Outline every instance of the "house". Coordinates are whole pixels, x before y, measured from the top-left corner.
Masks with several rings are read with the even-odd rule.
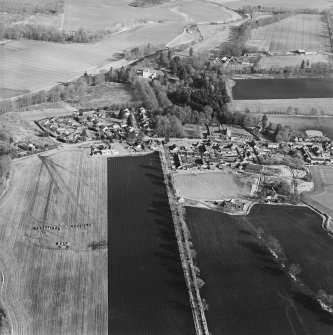
[[[267,144],[267,147],[270,149],[278,149],[279,147],[279,145],[280,144],[271,142]]]
[[[243,211],[244,207],[244,203],[238,200],[234,199],[229,199],[231,200],[226,200],[221,203],[222,208],[226,211],[231,212],[238,212]]]

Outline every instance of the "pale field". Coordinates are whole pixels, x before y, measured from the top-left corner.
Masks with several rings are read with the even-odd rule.
[[[236,9],[241,8],[244,6],[257,6],[259,3],[263,7],[270,7],[290,9],[298,9],[302,8],[320,9],[318,10],[329,8],[333,3],[329,0],[315,0],[317,1],[309,0],[282,0],[278,1],[272,0],[262,0],[259,2],[256,0],[240,0],[236,1],[232,0],[212,0],[212,1],[220,3],[232,8]]]
[[[279,114],[283,114],[287,112],[289,106],[293,108],[298,108],[300,113],[305,114],[310,114],[312,108],[316,108],[319,114],[322,109],[326,115],[333,115],[333,111],[332,106],[333,102],[333,98],[319,98],[303,99],[277,99],[255,100],[233,100],[231,105],[234,110],[244,111],[245,109],[249,109],[253,113],[261,113],[278,112]]]
[[[184,16],[171,10],[177,7],[182,7],[193,14],[197,13],[194,20],[210,17],[214,11],[213,19],[237,18],[238,15],[227,9],[219,8],[212,4],[206,4],[196,0],[190,2],[182,0],[148,8],[137,8],[129,6],[125,1],[117,0],[111,1],[101,0],[97,3],[93,0],[73,0],[67,2],[65,9],[64,28],[70,31],[83,27],[87,29],[94,30],[111,28],[118,22],[128,23],[129,30],[116,34],[105,40],[96,43],[86,44],[63,44],[29,40],[9,41],[0,46],[0,86],[3,92],[2,96],[14,96],[19,93],[11,90],[26,91],[36,91],[49,88],[55,85],[60,81],[67,81],[78,77],[86,71],[96,74],[99,70],[119,67],[129,63],[118,59],[124,50],[149,43],[162,43],[166,44],[172,41],[172,46],[190,41],[192,37],[188,35],[182,35],[184,26],[186,22]],[[134,27],[133,22],[141,25]]]
[[[1,294],[1,300],[12,328],[12,334],[33,335],[37,334],[44,335],[75,334],[80,335],[107,334],[108,305],[107,298],[107,247],[92,249],[92,244],[107,241],[107,170],[106,160],[89,158],[87,152],[77,148],[60,152],[54,151],[37,156],[13,161],[13,172],[9,187],[0,202],[0,267],[3,280]],[[34,226],[53,226],[60,227],[61,231],[53,230],[33,230]],[[55,242],[66,242],[71,246],[67,249],[58,249]],[[93,226],[86,228],[70,228],[71,224],[89,224]]]
[[[116,54],[120,54],[126,49],[149,43],[167,43],[183,31],[181,25],[173,24],[146,25],[145,26],[113,36],[106,40],[92,44],[65,44],[28,40],[24,40],[12,41],[0,46],[0,87],[13,90],[26,90],[35,91],[48,88],[58,84],[59,81],[67,81],[78,77],[86,71],[93,72],[95,68],[102,69],[105,64],[108,70],[111,66],[115,68],[126,64],[126,62],[116,60]]]
[[[66,3],[65,10],[64,28],[70,31],[78,29],[82,27],[89,30],[98,30],[110,28],[117,22],[134,22],[140,20],[159,22],[167,22],[180,23],[223,20],[222,21],[238,18],[238,14],[224,8],[220,8],[213,4],[209,3],[205,3],[199,0],[186,0],[174,1],[160,5],[145,8],[128,6],[127,1],[117,0],[110,1],[106,0],[99,0],[97,4],[95,0],[72,0]]]
[[[225,23],[241,19],[241,16],[237,13],[220,6],[214,5],[208,2],[192,1],[187,1],[178,6],[179,10],[184,13],[194,22],[199,23],[197,24],[204,23],[208,23],[212,22]]]
[[[185,31],[180,35],[178,36],[173,40],[171,41],[167,44],[165,45],[170,48],[171,48],[184,44],[191,43],[195,39],[194,35],[191,34]]]
[[[333,166],[312,166],[311,170],[314,182],[314,191],[304,195],[306,201],[316,208],[330,216],[333,217]]]
[[[177,196],[197,200],[213,200],[235,198],[240,198],[250,196],[253,182],[254,184],[257,178],[258,177],[236,174],[232,174],[228,172],[197,172],[199,173],[194,172],[187,173],[176,173],[173,175],[175,188],[176,190]]]
[[[258,64],[258,67],[266,69],[274,68],[278,69],[287,66],[295,67],[296,66],[300,66],[303,60],[305,61],[309,60],[310,64],[321,62],[332,62],[332,56],[319,54],[317,55],[297,55],[275,56],[262,56]]]
[[[251,45],[251,40],[259,40],[268,41],[270,44],[269,50],[274,51],[291,51],[299,49],[303,49],[307,51],[327,52],[331,52],[329,38],[327,30],[327,25],[322,20],[322,16],[314,14],[298,14],[300,15],[293,16],[279,22],[252,30],[251,33],[251,38],[248,42],[248,45]]]

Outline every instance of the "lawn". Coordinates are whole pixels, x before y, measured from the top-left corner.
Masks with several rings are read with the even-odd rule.
[[[268,41],[270,44],[269,50],[274,51],[291,51],[299,49],[303,49],[307,51],[327,52],[331,52],[329,37],[327,29],[327,24],[323,22],[323,17],[318,14],[300,14],[288,18],[279,22],[252,30],[251,33],[251,40],[247,43],[250,45],[252,40],[259,40]]]
[[[299,290],[288,276],[282,272],[269,253],[256,240],[252,235],[245,217],[232,216],[214,211],[187,207],[186,212],[186,220],[192,236],[193,246],[197,253],[197,264],[201,271],[201,277],[206,284],[201,290],[201,296],[207,301],[209,308],[206,314],[209,330],[212,334],[241,335],[257,334],[284,335],[297,335],[308,334],[325,335],[331,332],[333,320],[329,314],[321,311],[319,305]],[[281,207],[281,212],[260,216],[260,222],[275,226],[287,237],[288,225],[281,220],[286,217]],[[287,238],[298,247],[298,254],[304,251],[297,241],[301,240],[290,234]],[[315,245],[314,241],[308,240],[301,245],[309,250],[308,244]],[[283,223],[284,230],[280,229],[276,223]],[[328,265],[328,257],[324,263]],[[314,271],[314,275],[318,274]]]
[[[197,200],[214,200],[230,198],[237,198],[250,196],[252,187],[256,180],[256,176],[247,176],[244,174],[233,174],[229,172],[197,172],[199,173],[194,172],[187,173],[176,173],[173,175],[175,188],[176,190],[177,196]]]
[[[0,260],[3,285],[1,303],[9,319],[12,329],[12,334],[43,335],[74,334],[81,335],[106,334],[108,330],[107,273],[107,251],[105,245],[107,238],[107,166],[105,160],[88,158],[88,152],[78,148],[61,152],[56,150],[33,157],[13,161],[13,172],[8,190],[0,202]],[[56,242],[66,242],[70,245],[68,249],[57,248]],[[87,225],[91,226],[74,228],[70,225]],[[60,230],[48,229],[49,226],[60,228]],[[34,231],[33,227],[47,227]]]
[[[290,99],[307,98],[305,99],[314,98],[333,98],[333,78],[299,78],[295,79],[243,79],[235,80],[236,84],[232,87],[233,100],[249,100],[272,99]]]
[[[108,159],[108,251],[109,333],[115,335],[154,334],[195,335],[194,324],[176,240],[174,228],[158,152],[147,155],[132,157],[112,158]]]

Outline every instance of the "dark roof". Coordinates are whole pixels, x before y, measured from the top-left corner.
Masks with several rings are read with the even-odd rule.
[[[261,173],[263,168],[262,165],[249,163],[247,166],[246,164],[245,171],[249,171],[259,173]]]

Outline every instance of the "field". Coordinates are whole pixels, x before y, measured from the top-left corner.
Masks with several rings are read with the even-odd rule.
[[[252,176],[246,176],[243,174],[232,174],[228,172],[196,172],[174,174],[174,183],[177,195],[177,196],[196,200],[214,200],[230,198],[237,198],[250,196],[252,187],[256,180],[256,177]]]
[[[322,218],[317,214],[308,208],[300,207],[287,207],[270,205],[259,205],[253,207],[247,218],[252,224],[263,229],[266,234],[273,236],[279,241],[290,263],[295,263],[300,265],[302,271],[299,277],[315,294],[319,289],[323,289],[327,292],[333,292],[333,264],[331,258],[333,250],[333,240],[322,227]],[[333,325],[333,319],[331,316],[331,328]],[[328,200],[324,206],[328,204]]]
[[[202,298],[206,299],[209,306],[206,316],[209,330],[212,334],[241,335],[255,334],[286,335],[299,335],[308,334],[325,335],[331,332],[333,320],[330,315],[320,310],[320,306],[297,288],[289,277],[281,271],[267,251],[260,246],[249,230],[247,220],[243,217],[232,216],[209,210],[187,207],[186,212],[186,220],[192,236],[193,246],[197,253],[197,264],[201,271],[201,277],[206,284],[201,290]],[[275,216],[269,215],[261,216],[263,224],[270,219],[267,223],[273,226],[276,221],[283,224],[285,230],[280,231],[286,235],[288,227],[282,220],[285,216],[277,217],[275,212]],[[297,239],[295,245],[303,244],[308,255],[309,246]],[[307,240],[308,245],[314,246],[314,240]],[[289,235],[289,239],[295,241],[295,235]],[[329,263],[330,257],[325,259],[325,265]],[[323,256],[328,256],[330,251],[326,251]],[[300,247],[298,253],[304,251]],[[320,259],[315,259],[320,265]]]
[[[307,51],[327,52],[331,52],[331,50],[327,28],[327,24],[323,22],[321,14],[300,14],[299,15],[293,16],[279,22],[252,30],[251,33],[251,39],[248,41],[248,45],[251,45],[251,40],[257,41],[260,40],[265,43],[270,42],[269,51],[291,51],[299,49],[303,49]]]
[[[258,66],[263,69],[269,69],[274,68],[279,69],[290,66],[293,67],[300,67],[303,60],[306,62],[309,61],[310,65],[314,63],[323,62],[332,62],[332,57],[330,56],[318,54],[319,55],[297,55],[275,56],[265,56],[261,57],[260,62],[259,60]]]
[[[12,328],[12,334],[50,334],[54,335],[63,334],[106,334],[108,329],[107,274],[107,165],[105,160],[88,158],[88,150],[84,151],[77,148],[60,152],[56,150],[33,157],[13,161],[14,170],[8,191],[0,202],[0,238],[1,242],[0,257],[2,281],[1,302]],[[68,242],[69,248],[58,248],[55,242]],[[91,226],[74,228],[70,225],[87,225]],[[33,230],[33,227],[45,227],[45,229]],[[60,231],[46,227],[60,227]]]
[[[328,8],[332,5],[330,0],[316,0],[315,2],[311,0],[292,0],[294,1],[286,0],[281,0],[277,2],[273,0],[261,0],[259,4],[263,7],[270,7],[290,9],[300,9],[306,8],[319,9],[319,10]],[[230,0],[213,0],[214,2],[218,2],[235,9],[241,8],[244,6],[257,6],[259,1],[253,0],[236,0],[238,1]]]
[[[134,157],[112,158],[108,160],[108,238],[109,248],[108,252],[109,328],[109,333],[116,335],[147,334],[172,334],[191,335],[195,334],[189,299],[179,256],[172,218],[170,210],[158,153]]]
[[[220,8],[212,4],[203,3],[197,0],[191,1],[191,5],[186,1],[181,1],[148,8],[136,8],[128,5],[125,1],[119,0],[110,1],[106,0],[95,1],[91,0],[80,1],[74,0],[65,3],[64,29],[68,31],[74,31],[82,27],[88,30],[98,30],[112,28],[117,24],[121,24],[124,31],[97,43],[83,44],[65,44],[26,40],[8,41],[0,45],[0,72],[1,82],[0,97],[11,97],[21,93],[20,91],[36,91],[54,86],[60,81],[68,81],[82,75],[85,71],[95,73],[102,69],[116,68],[129,63],[119,60],[124,50],[149,43],[162,43],[167,44],[172,41],[172,47],[179,43],[184,43],[184,36],[186,43],[192,39],[192,35],[183,36],[184,26],[188,23],[181,12],[173,11],[176,5],[189,12],[188,16],[194,14],[193,21],[202,20],[214,13],[213,19],[229,20],[238,18],[238,14],[226,9]]]
[[[302,78],[298,79],[245,79],[235,80],[236,84],[232,87],[233,99],[236,100],[280,99],[317,98],[333,98],[333,79],[329,78]]]
[[[333,117],[327,117],[315,116],[313,117],[289,115],[276,115],[270,114],[272,115],[268,115],[268,122],[275,124],[287,125],[294,129],[304,132],[306,130],[319,130],[329,137],[333,138]]]
[[[316,98],[308,99],[304,99],[276,99],[254,100],[233,100],[232,105],[234,109],[240,111],[249,110],[253,113],[268,113],[273,112],[281,114],[285,114],[290,106],[293,110],[298,109],[300,113],[311,115],[311,110],[316,109],[320,116],[320,111],[324,111],[325,115],[332,115],[332,108],[333,98]]]
[[[171,27],[166,28],[167,24],[161,24],[156,26],[152,25],[142,27],[130,32],[126,32],[114,36],[106,40],[93,44],[64,44],[27,40],[13,41],[8,43],[4,46],[0,46],[0,62],[3,66],[0,67],[0,73],[3,89],[7,90],[28,90],[35,91],[56,85],[60,81],[67,81],[82,75],[85,71],[94,72],[94,68],[102,69],[104,65],[108,70],[111,66],[115,68],[127,64],[122,61],[117,61],[116,54],[121,54],[124,50],[138,45],[150,43],[162,42],[166,43],[182,32],[182,27],[175,24]],[[0,89],[0,95],[4,93]],[[17,94],[17,92],[13,92],[13,96]]]
[[[83,1],[77,0],[73,0],[65,5],[65,26],[69,31],[78,29],[81,27],[92,30],[106,29],[111,27],[116,23],[121,21],[126,22],[130,22],[142,20],[157,22],[168,22],[181,23],[210,21],[223,21],[238,18],[238,14],[224,8],[220,8],[213,4],[205,3],[198,0],[184,1],[171,2],[152,7],[135,7],[129,6],[125,1],[119,0],[114,0],[111,2],[107,0],[99,0],[97,6],[95,0],[87,0]]]
[[[311,205],[330,216],[333,217],[333,170],[331,166],[312,166],[311,169],[312,175],[314,182],[314,188],[313,192],[305,194],[304,195],[305,200],[311,204]]]

